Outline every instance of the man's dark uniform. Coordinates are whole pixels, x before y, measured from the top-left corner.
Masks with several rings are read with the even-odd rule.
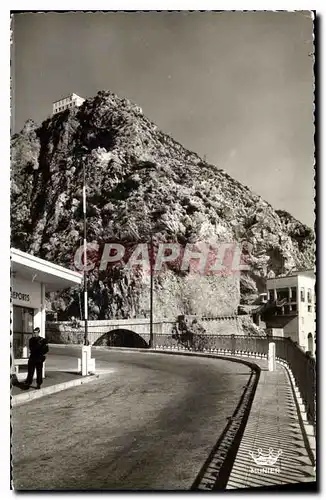
[[[26,381],[26,385],[30,386],[32,382],[35,369],[36,369],[37,381],[37,388],[39,389],[43,381],[42,374],[43,364],[46,358],[45,355],[48,351],[48,345],[46,339],[39,336],[36,336],[31,338],[29,342],[30,356],[28,362],[28,373]]]

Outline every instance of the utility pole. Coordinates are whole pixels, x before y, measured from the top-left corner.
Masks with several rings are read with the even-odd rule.
[[[153,236],[151,231],[150,242],[150,338],[149,347],[152,348],[154,347],[153,325]]]
[[[95,359],[91,359],[91,346],[89,345],[88,334],[88,291],[87,268],[87,254],[86,211],[86,179],[85,164],[83,160],[83,208],[84,238],[84,250],[83,255],[84,259],[83,266],[84,288],[84,344],[82,347],[81,358],[78,359],[78,372],[81,372],[82,376],[86,376],[90,373],[95,373]]]
[[[84,267],[83,265],[84,273],[83,271],[84,277],[84,322],[85,326],[84,335],[84,345],[86,346],[89,344],[88,339],[88,294],[87,287],[88,289],[87,278],[87,236],[86,213],[86,178],[85,163],[83,160],[83,210],[84,232]]]

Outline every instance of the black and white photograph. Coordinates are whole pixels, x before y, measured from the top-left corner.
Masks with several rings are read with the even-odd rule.
[[[316,336],[316,150],[316,12],[307,10],[159,11],[10,11],[10,318],[10,375],[11,491],[208,492],[318,492],[316,363],[318,344]]]

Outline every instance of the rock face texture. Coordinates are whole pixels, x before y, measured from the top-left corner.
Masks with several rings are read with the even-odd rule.
[[[40,127],[28,120],[21,132],[12,137],[11,214],[12,246],[74,269],[74,254],[82,243],[83,231],[82,190],[84,165],[87,179],[87,205],[88,241],[100,244],[110,241],[148,243],[152,234],[155,249],[159,242],[177,242],[182,245],[204,241],[213,244],[221,242],[247,242],[249,270],[241,273],[229,273],[211,276],[198,275],[181,271],[171,264],[164,272],[155,277],[154,292],[155,317],[175,318],[178,314],[194,314],[209,316],[235,313],[239,302],[251,304],[263,288],[264,279],[270,273],[277,275],[299,267],[314,267],[314,232],[285,212],[274,210],[270,205],[222,170],[208,163],[159,130],[142,112],[141,108],[109,91],[101,91],[93,98],[87,99],[80,108],[64,111],[43,122]],[[131,271],[118,264],[100,272],[97,266],[89,273],[90,308],[89,315],[91,319],[135,317],[149,313],[149,276],[140,269]],[[78,290],[70,290],[49,298],[52,309],[59,311],[59,319],[79,317],[83,301]]]

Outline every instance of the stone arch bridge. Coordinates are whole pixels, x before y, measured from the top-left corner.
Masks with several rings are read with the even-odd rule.
[[[150,322],[149,318],[132,318],[130,319],[94,320],[88,320],[88,337],[91,345],[117,345],[129,347],[148,347],[150,339]],[[84,338],[84,321],[73,322],[69,321],[67,322],[46,322],[46,335],[49,341],[55,343],[82,343]],[[215,318],[198,318],[194,316],[190,318],[196,318],[204,329],[206,334],[211,335],[236,335],[243,334],[240,317],[236,316],[222,316]],[[154,342],[156,346],[172,345],[177,343],[172,337],[173,330],[178,322],[166,319],[154,320],[153,325]]]

